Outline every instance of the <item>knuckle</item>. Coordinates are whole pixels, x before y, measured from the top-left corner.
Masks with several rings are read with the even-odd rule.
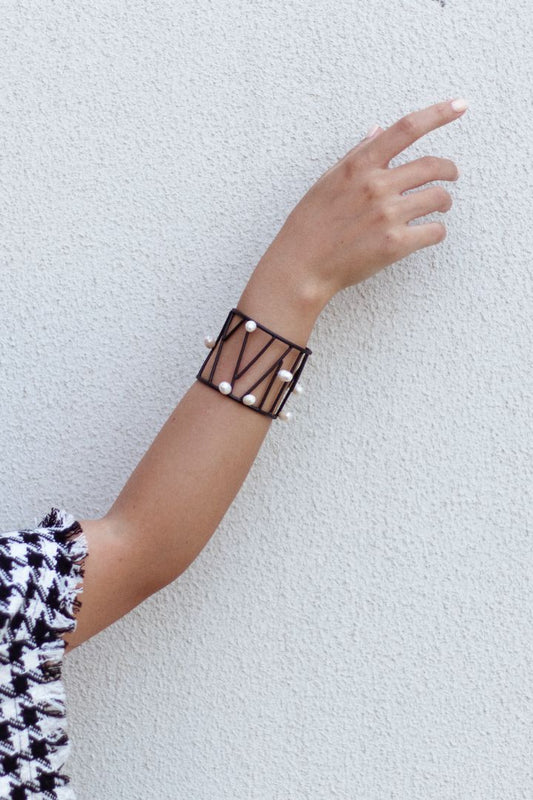
[[[396,213],[394,207],[390,203],[381,201],[376,208],[376,217],[378,222],[382,224],[389,224],[395,221]]]
[[[374,201],[382,199],[386,193],[387,189],[387,183],[384,176],[379,174],[378,172],[374,172],[367,174],[362,183],[362,190],[366,199]]]
[[[388,183],[385,174],[377,172],[375,172],[372,177],[370,183],[371,191],[373,198],[381,198],[387,193],[388,189]]]
[[[366,200],[372,199],[373,195],[373,183],[370,175],[367,174],[363,176],[360,184],[360,188]]]
[[[391,255],[395,254],[401,247],[403,239],[403,236],[401,231],[395,228],[391,228],[383,234],[383,247],[386,254]]]
[[[360,174],[365,165],[364,156],[359,152],[350,152],[341,160],[339,165],[341,170],[342,178],[347,182],[353,182],[357,175]]]
[[[356,164],[353,155],[347,155],[340,163],[340,165],[343,179],[347,182],[352,182],[356,169]]]
[[[410,113],[401,118],[398,123],[398,127],[401,133],[405,134],[408,136],[414,136],[418,133],[418,128],[414,114]]]

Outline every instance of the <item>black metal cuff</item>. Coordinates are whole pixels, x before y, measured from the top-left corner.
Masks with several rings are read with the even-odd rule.
[[[283,408],[291,393],[301,394],[302,390],[297,383],[307,359],[312,352],[309,348],[298,345],[270,330],[259,322],[251,318],[236,308],[232,308],[217,338],[206,336],[204,342],[210,351],[196,377],[200,381],[232,399],[263,415],[290,421],[292,413]],[[230,380],[216,383],[213,378],[225,342],[244,326],[244,334],[239,354]],[[233,385],[258,359],[264,356],[268,359],[268,349],[274,341],[281,341],[287,345],[285,351],[273,361],[257,379],[245,391],[238,395],[233,393]],[[272,338],[246,364],[246,345],[256,329],[262,330]],[[276,379],[282,382],[282,386],[266,406],[266,399]],[[232,324],[236,318],[238,323]]]

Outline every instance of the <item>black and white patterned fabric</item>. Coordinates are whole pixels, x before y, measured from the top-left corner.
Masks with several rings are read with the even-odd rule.
[[[64,769],[70,750],[66,714],[66,699],[62,676],[62,667],[65,644],[61,634],[74,631],[76,624],[76,614],[82,604],[77,596],[83,588],[84,562],[88,554],[87,541],[79,523],[65,510],[55,507],[34,527],[0,534],[0,800],[75,800],[75,795]]]

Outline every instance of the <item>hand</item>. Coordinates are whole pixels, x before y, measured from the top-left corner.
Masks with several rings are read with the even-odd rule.
[[[280,269],[288,276],[295,273],[327,299],[340,290],[364,280],[383,268],[417,250],[440,242],[446,237],[446,229],[442,221],[408,225],[411,220],[436,211],[447,212],[452,206],[452,197],[442,186],[434,186],[406,195],[402,193],[435,180],[454,181],[460,174],[454,162],[448,158],[425,156],[393,168],[389,168],[389,162],[414,142],[429,132],[460,117],[465,109],[456,112],[449,101],[434,104],[424,109],[407,114],[385,130],[380,128],[369,138],[363,140],[321,176],[290,213],[285,223],[260,261],[261,267]]]

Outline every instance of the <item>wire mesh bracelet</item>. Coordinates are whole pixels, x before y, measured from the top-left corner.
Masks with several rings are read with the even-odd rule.
[[[303,391],[298,381],[308,357],[312,352],[309,348],[301,346],[270,330],[259,322],[251,318],[236,308],[232,308],[217,338],[206,336],[203,343],[211,350],[195,378],[233,400],[263,415],[288,421],[292,418],[292,412],[285,410],[284,406],[293,391],[299,396]],[[231,379],[218,382],[214,381],[214,375],[226,342],[240,330],[244,332],[239,354],[233,368]],[[259,358],[269,356],[269,348],[273,342],[282,342],[287,346],[282,354],[270,359],[269,366],[242,392],[235,394],[233,390],[235,382],[242,377]],[[272,338],[246,363],[247,346],[258,329]],[[283,383],[271,402],[266,402],[276,378]]]

